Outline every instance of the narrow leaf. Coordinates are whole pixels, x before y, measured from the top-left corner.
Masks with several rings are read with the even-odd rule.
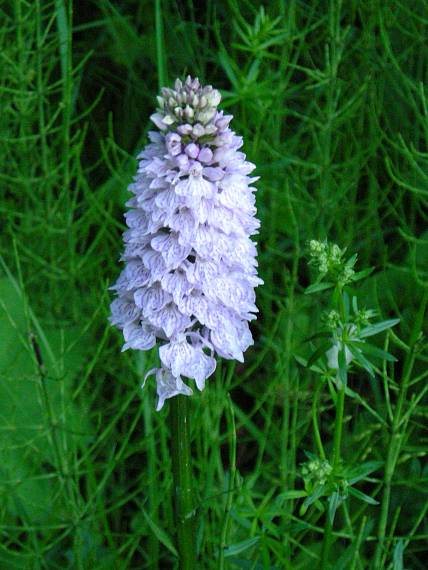
[[[400,319],[391,319],[370,325],[361,330],[359,337],[363,338],[375,335],[394,326],[400,322]]]
[[[303,504],[305,506],[303,507],[308,507],[320,498],[324,493],[325,489],[325,485],[319,485],[311,495],[307,497]]]
[[[352,487],[349,487],[348,490],[349,494],[354,496],[356,498],[371,505],[377,505],[380,503],[379,502],[368,495]]]
[[[309,342],[316,339],[321,338],[331,338],[332,334],[330,331],[321,331],[319,332],[314,334],[304,339],[303,342]]]
[[[287,500],[298,499],[300,498],[307,497],[307,492],[303,490],[290,490],[282,493],[278,496],[278,500],[282,500],[280,499]]]
[[[323,282],[321,283],[317,283],[309,286],[305,289],[304,294],[311,294],[322,291],[326,290],[334,286],[334,283],[328,282]]]
[[[178,552],[174,546],[172,541],[168,534],[161,528],[157,525],[145,510],[146,509],[142,508],[142,512],[145,519],[149,527],[160,543],[162,543],[174,556],[178,557]]]
[[[357,260],[358,255],[359,254],[355,253],[346,261],[345,265],[349,267],[353,267],[355,264]]]
[[[352,354],[355,360],[368,372],[370,376],[374,377],[375,375],[373,367],[369,361],[364,357],[358,348],[350,343],[348,347]]]
[[[374,269],[374,267],[371,267],[356,273],[352,276],[351,280],[354,282],[363,279],[372,273]]]
[[[321,345],[310,357],[307,363],[307,367],[309,368],[318,360],[323,356],[331,345],[331,341],[329,341],[321,344]]]
[[[340,493],[336,491],[330,496],[329,501],[328,514],[330,522],[333,525],[334,520],[337,509],[341,502],[341,498]]]
[[[342,384],[346,387],[347,383],[347,369],[346,356],[345,347],[346,346],[342,345],[339,351],[338,357],[339,373],[339,378]]]
[[[250,548],[259,542],[261,536],[256,536],[251,538],[235,543],[229,546],[225,550],[225,557],[229,557],[234,556],[241,553]]]
[[[403,570],[404,566],[404,562],[403,558],[404,552],[404,544],[402,539],[399,539],[394,549],[393,556],[393,570]]]
[[[380,461],[371,461],[362,464],[353,468],[346,472],[346,476],[348,481],[350,485],[352,485],[366,477],[371,473],[379,469],[383,466],[384,462]]]
[[[394,356],[389,353],[370,344],[362,342],[351,342],[356,346],[364,353],[368,354],[374,357],[391,362],[395,362],[398,360]]]

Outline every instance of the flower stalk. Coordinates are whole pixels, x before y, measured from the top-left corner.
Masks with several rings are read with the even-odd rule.
[[[188,400],[184,395],[180,395],[170,400],[170,424],[173,476],[175,517],[177,550],[179,555],[179,570],[194,570],[196,566],[195,519],[195,511],[193,503],[192,475],[191,470],[191,443],[189,417]]]
[[[346,350],[343,345],[339,350],[338,359],[338,365],[342,364],[342,374],[339,374],[340,381],[338,387],[335,406],[336,410],[333,445],[333,458],[332,462],[333,472],[337,472],[341,462],[341,446],[342,440],[345,400],[346,378],[347,373],[346,366]],[[326,518],[326,525],[322,547],[321,562],[322,570],[327,570],[329,567],[329,556],[332,542],[333,524],[329,513],[327,509]],[[346,322],[346,310],[343,295],[343,287],[339,282],[336,288],[336,292],[338,303],[338,308],[342,321]],[[340,378],[343,374],[345,377]]]
[[[333,446],[333,472],[337,470],[340,465],[341,459],[341,445],[343,429],[343,424],[345,400],[345,384],[342,383],[336,395],[336,413]],[[329,556],[331,547],[333,526],[329,512],[327,509],[326,518],[326,525],[322,549],[321,560],[321,566],[322,570],[327,570],[329,567]]]

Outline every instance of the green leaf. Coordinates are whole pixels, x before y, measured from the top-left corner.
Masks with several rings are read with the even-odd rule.
[[[393,556],[393,570],[403,570],[404,566],[404,562],[403,558],[404,552],[404,544],[402,539],[399,539],[394,549]]]
[[[332,334],[330,331],[321,331],[319,332],[314,334],[310,336],[303,339],[303,342],[309,342],[319,338],[331,338]]]
[[[338,362],[339,368],[338,372],[339,374],[339,378],[342,384],[346,387],[347,383],[347,369],[346,356],[345,347],[346,346],[342,345],[339,351],[338,356]]]
[[[317,455],[307,450],[304,450],[304,453],[305,455],[310,461],[315,460],[317,459]]]
[[[331,345],[331,341],[326,341],[328,342],[323,342],[317,350],[312,354],[308,360],[307,365],[308,369],[309,368],[318,360],[323,356]]]
[[[356,253],[349,258],[348,259],[345,263],[345,265],[349,267],[353,267],[355,264],[357,260],[358,254]]]
[[[319,366],[312,365],[311,367],[308,367],[308,361],[304,358],[298,355],[294,355],[295,360],[302,366],[306,368],[308,368],[313,371],[322,374],[325,370]]]
[[[374,267],[369,267],[371,268],[368,268],[359,272],[357,272],[352,276],[351,281],[355,282],[365,278],[371,274],[374,270]]]
[[[304,292],[304,294],[308,294],[306,295],[312,294],[332,288],[335,284],[331,282],[322,282],[320,283],[316,283],[307,287]]]
[[[390,319],[375,324],[369,325],[360,331],[360,338],[364,338],[375,335],[394,326],[400,322],[400,319]]]
[[[349,295],[346,290],[343,290],[342,293],[343,299],[343,303],[345,307],[345,312],[346,318],[348,318],[350,313],[350,309],[351,303]],[[337,289],[339,295],[339,289]]]
[[[145,519],[149,527],[160,543],[164,545],[174,556],[178,557],[178,553],[171,539],[167,533],[155,523],[148,513],[142,507],[142,512]]]
[[[348,489],[349,494],[354,496],[356,498],[371,505],[377,505],[380,503],[379,502],[368,495],[350,486]]]
[[[342,499],[338,491],[335,491],[329,498],[328,514],[330,522],[333,525],[334,520],[337,509],[341,503]]]
[[[256,537],[249,538],[245,540],[235,543],[227,547],[224,552],[225,557],[231,557],[241,553],[247,550],[257,544],[260,540],[260,536],[254,536]]]
[[[384,360],[391,362],[397,362],[397,360],[394,356],[387,352],[375,346],[368,343],[360,342],[356,341],[352,341],[352,344],[359,348],[362,352],[379,359]]]
[[[359,349],[355,346],[353,346],[353,343],[348,343],[347,346],[356,361],[368,372],[370,376],[374,377],[375,373],[373,367],[369,361],[364,357]]]
[[[239,558],[234,558],[230,561],[235,569],[235,567],[245,570],[283,570],[278,566],[273,566],[271,565],[267,566],[264,564],[250,560],[247,560]]]
[[[311,495],[307,497],[303,504],[304,507],[306,508],[313,504],[316,501],[324,494],[325,490],[325,485],[319,485]]]
[[[278,500],[282,499],[285,500],[290,500],[297,499],[305,497],[307,497],[307,492],[303,490],[290,490],[282,493],[278,496]]]
[[[352,485],[365,478],[371,473],[379,469],[383,466],[384,462],[382,461],[370,461],[346,471],[346,477],[350,485]]]
[[[239,82],[237,78],[236,74],[233,68],[233,64],[226,51],[222,49],[222,50],[218,52],[218,58],[225,72],[236,91],[240,90],[239,89]]]

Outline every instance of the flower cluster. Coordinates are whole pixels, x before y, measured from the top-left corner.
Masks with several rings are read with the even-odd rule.
[[[162,88],[158,110],[151,118],[160,132],[149,132],[150,144],[140,153],[138,173],[129,188],[134,195],[127,203],[129,210],[125,216],[128,228],[124,235],[125,249],[122,258],[126,265],[113,288],[118,295],[111,305],[111,322],[123,331],[125,342],[123,349],[148,350],[161,340],[159,351],[161,367],[150,372],[156,375],[158,398],[157,410],[161,409],[165,400],[178,394],[190,395],[192,391],[181,377],[193,378],[199,391],[204,388],[205,380],[216,370],[215,354],[225,358],[243,361],[243,353],[253,342],[248,323],[256,314],[254,288],[263,282],[257,276],[256,246],[249,237],[258,231],[253,183],[257,178],[248,176],[255,167],[239,149],[244,142],[228,127],[232,117],[217,109],[221,94],[210,86],[202,87],[198,80],[188,77],[184,83],[177,79],[174,89]]]
[[[356,256],[353,257],[346,261],[344,259],[345,249],[340,249],[338,245],[333,243],[329,243],[325,241],[309,240],[309,246],[310,264],[316,266],[321,276],[328,274],[344,285],[352,281],[355,273],[353,268],[356,261]]]
[[[327,481],[333,470],[332,466],[327,460],[319,458],[310,454],[310,460],[302,465],[301,472],[303,478],[307,484],[317,484],[324,485]]]

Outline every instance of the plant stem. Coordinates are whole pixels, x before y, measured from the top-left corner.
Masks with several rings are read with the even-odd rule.
[[[151,403],[145,397],[143,410],[144,418],[144,428],[148,443],[148,447],[147,451],[148,459],[147,463],[150,473],[155,474],[157,471],[157,465],[155,443],[155,439],[153,436],[153,423]],[[156,498],[158,482],[153,474],[153,479],[150,481],[148,491],[148,501],[151,517],[157,525],[158,523],[158,502]],[[150,562],[150,570],[158,570],[159,566],[159,542],[152,532],[148,539],[148,554]]]
[[[190,431],[188,408],[188,400],[186,396],[178,395],[170,400],[170,417],[171,443],[174,489],[177,549],[179,554],[179,570],[196,570],[196,550],[194,525],[195,519],[195,511],[193,505],[193,496],[191,466]]]
[[[342,384],[337,394],[336,405],[336,412],[334,436],[333,447],[333,460],[332,464],[333,468],[333,472],[335,472],[340,464],[341,458],[341,445],[343,429],[344,406],[345,402],[345,385]],[[329,567],[328,562],[332,538],[332,524],[327,510],[326,516],[327,520],[326,529],[325,529],[322,552],[321,566],[322,570],[327,570]]]
[[[322,546],[321,559],[321,569],[326,570],[329,568],[328,563],[329,554],[331,545],[332,531],[332,526],[327,508],[326,515],[326,525],[324,533],[324,537]]]
[[[341,457],[341,445],[343,429],[344,404],[345,402],[345,386],[346,385],[342,384],[337,394],[336,409],[336,414],[335,427],[333,447],[333,469],[337,469],[340,463]]]
[[[336,397],[336,410],[334,434],[333,447],[333,456],[332,460],[333,474],[336,474],[337,470],[340,465],[341,459],[341,446],[343,430],[343,424],[345,400],[346,377],[345,382],[341,380]],[[327,509],[326,518],[326,525],[322,549],[321,560],[321,566],[322,570],[327,570],[329,567],[328,561],[332,540],[332,534],[333,526]],[[343,294],[343,288],[339,283],[336,290],[337,294],[337,308],[340,312],[342,323],[346,323],[346,311]]]
[[[226,504],[222,529],[221,538],[219,562],[218,566],[219,570],[224,570],[225,566],[225,550],[228,541],[230,524],[230,514],[233,502],[233,493],[236,475],[236,444],[237,442],[235,420],[232,401],[230,396],[228,393],[228,406],[229,450],[229,480]]]
[[[318,420],[318,407],[320,395],[320,392],[322,388],[321,382],[316,389],[313,400],[312,407],[312,422],[315,440],[320,458],[325,461],[326,457],[325,452],[323,446],[319,429]]]

